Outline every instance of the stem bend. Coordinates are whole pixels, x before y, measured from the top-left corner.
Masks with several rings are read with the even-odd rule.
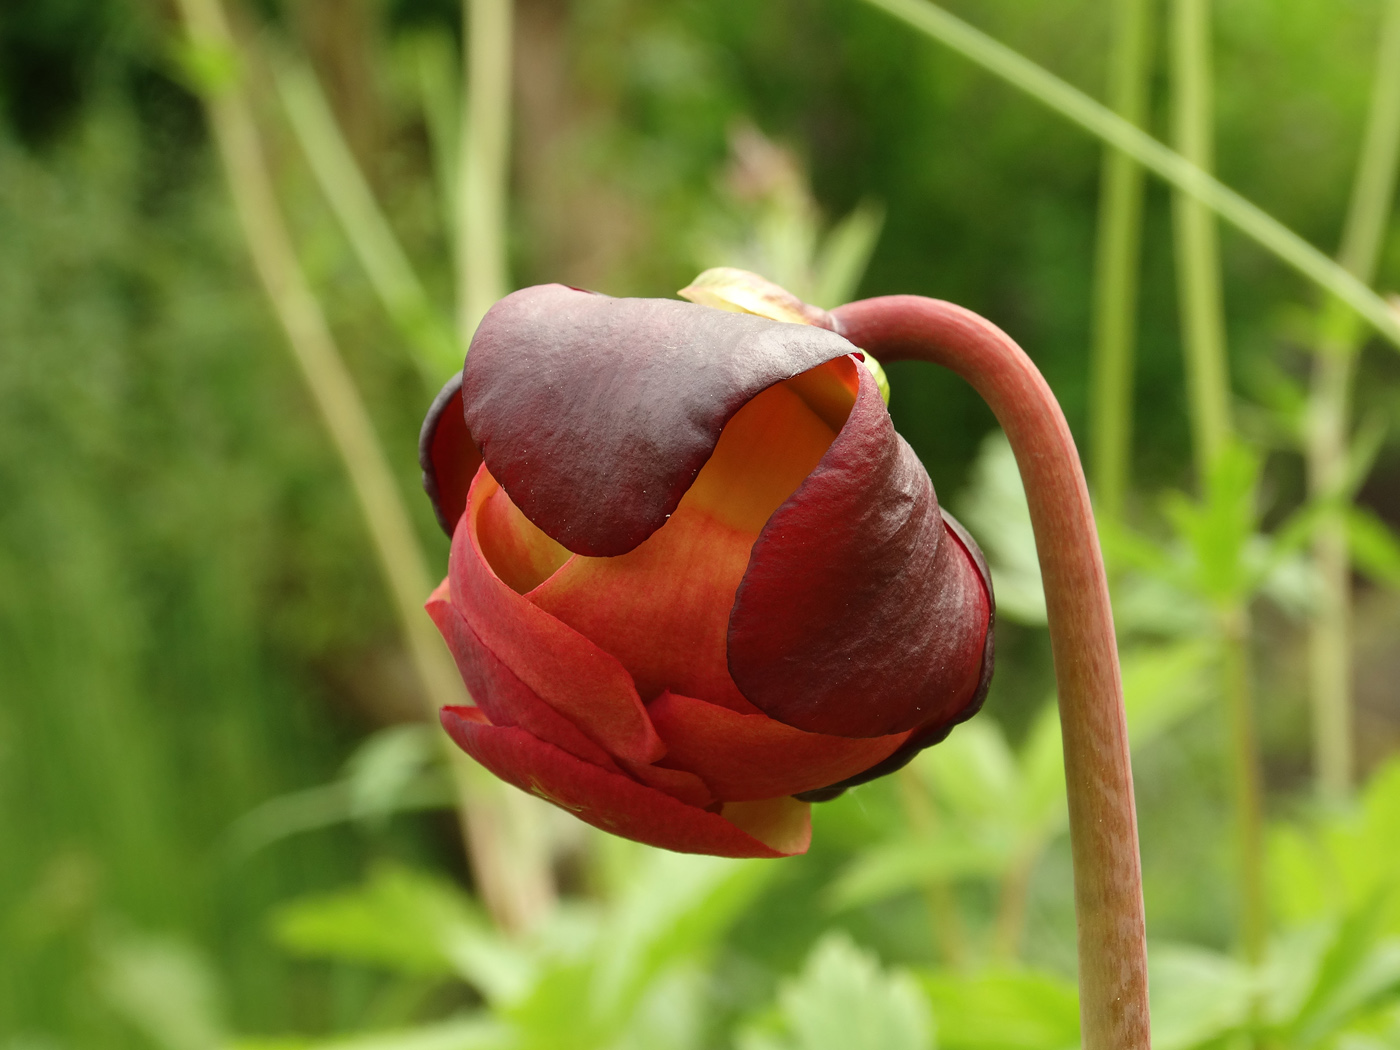
[[[1060,407],[1040,371],[1012,339],[985,319],[952,303],[903,295],[862,300],[832,311],[842,335],[883,361],[913,359],[943,365],[968,380],[996,414],[1015,454],[1027,496],[1045,588],[1064,746],[1078,929],[1081,1013],[1084,1050],[1146,1050],[1150,1045],[1145,934],[1138,841],[1127,732],[1109,592],[1091,505],[1078,453]]]

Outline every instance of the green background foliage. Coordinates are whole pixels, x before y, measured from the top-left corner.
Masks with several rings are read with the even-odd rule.
[[[739,1047],[745,1050],[1071,1048],[1078,1040],[1069,862],[1048,645],[1018,483],[989,413],[958,379],[916,366],[893,365],[891,412],[946,500],[983,540],[1004,594],[998,676],[986,713],[903,773],[818,808],[812,853],[773,865],[670,857],[592,836],[564,840],[557,865],[567,904],[523,942],[496,932],[477,902],[431,748],[411,729],[417,689],[357,507],[252,274],[199,104],[180,71],[174,10],[155,0],[20,0],[0,10],[0,865],[0,1049],[260,1047]],[[981,311],[1021,341],[1049,379],[1082,446],[1087,435],[1089,329],[1100,146],[975,67],[856,0],[519,0],[509,248],[513,282],[560,281],[620,295],[671,295],[705,265],[737,262],[816,289],[936,295]],[[1317,812],[1308,801],[1300,631],[1309,588],[1288,529],[1304,499],[1296,436],[1319,295],[1259,249],[1227,233],[1223,249],[1231,368],[1248,454],[1191,502],[1190,465],[1167,191],[1148,186],[1131,526],[1106,544],[1125,574],[1116,594],[1134,746],[1160,1047],[1186,1047],[1257,1037],[1279,1046],[1400,1046],[1396,767],[1382,764],[1400,739],[1395,592],[1367,582],[1358,595],[1356,650],[1362,763],[1376,773],[1355,812]],[[1220,0],[1215,12],[1220,177],[1326,251],[1338,240],[1371,79],[1377,0]],[[310,58],[349,146],[438,311],[450,317],[452,271],[439,138],[462,28],[451,0],[264,0],[238,8],[247,37]],[[280,194],[304,264],[371,410],[436,571],[447,548],[416,491],[416,427],[432,392],[401,333],[384,314],[284,120],[269,77],[250,78]],[[1257,972],[1230,956],[1234,852],[1215,668],[1222,658],[1201,613],[1213,600],[1260,593],[1257,696],[1268,792],[1273,949]],[[952,10],[1098,98],[1105,82],[1111,6],[1075,0],[963,0]],[[1372,575],[1394,587],[1400,499],[1400,361],[1376,345],[1362,354],[1356,410],[1380,435],[1357,517]],[[1390,227],[1376,287],[1400,288],[1400,235]],[[1152,126],[1166,128],[1166,92],[1157,76]]]

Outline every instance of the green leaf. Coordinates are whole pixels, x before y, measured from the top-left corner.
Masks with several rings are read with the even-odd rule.
[[[942,830],[928,838],[903,836],[866,849],[840,873],[828,890],[828,900],[833,908],[852,908],[916,889],[931,882],[970,878],[996,879],[1006,868],[1013,854],[1013,843],[1008,839],[994,840],[989,836],[981,841],[968,838],[959,831]]]
[[[1152,1028],[1152,1039],[1155,1050],[1182,1050],[1207,1044],[1248,1025],[1255,986],[1249,970],[1231,957],[1202,948],[1170,945],[1153,945],[1149,957]]]
[[[597,960],[592,994],[595,1012],[603,1016],[630,1012],[649,983],[674,963],[704,958],[774,872],[773,865],[651,850],[646,863],[612,910]]]
[[[882,970],[876,957],[858,948],[843,932],[826,935],[811,952],[799,978],[782,984],[778,997],[782,1035],[767,1035],[756,1030],[739,1044],[747,1050],[932,1050],[934,1043],[928,1005],[910,974]]]
[[[348,960],[420,976],[451,976],[459,971],[453,951],[454,942],[487,937],[485,923],[463,893],[444,879],[392,865],[379,865],[361,887],[306,897],[277,909],[272,918],[273,935],[282,946],[300,955]]]
[[[1400,941],[1378,938],[1378,922],[1381,900],[1379,895],[1336,925],[1317,967],[1313,985],[1288,1028],[1293,1041],[1303,1046],[1317,1043],[1344,1027],[1375,1004],[1381,996],[1400,988]]]
[[[1203,706],[1213,695],[1210,671],[1218,656],[1217,646],[1211,641],[1193,639],[1159,646],[1132,646],[1121,653],[1121,672],[1127,716],[1133,747],[1141,747],[1156,739]]]
[[[938,1030],[940,1050],[1070,1050],[1079,1044],[1079,1014],[1077,989],[1072,981],[1052,974],[1028,970],[992,971],[971,975],[939,971],[922,973],[920,981],[932,1007]]]
[[[349,793],[349,807],[353,818],[379,823],[400,809],[417,808],[432,786],[436,786],[443,806],[452,805],[450,787],[438,773],[437,760],[441,752],[437,738],[440,728],[422,723],[410,723],[381,730],[371,735],[359,746],[346,764],[346,781]]]
[[[830,309],[853,299],[871,258],[885,221],[885,208],[876,201],[864,201],[830,229],[814,262],[814,292],[812,303]]]
[[[182,941],[118,930],[110,931],[97,942],[98,986],[105,999],[163,1050],[220,1050],[225,1039],[217,985],[213,970],[192,946]]]
[[[1352,560],[1358,569],[1376,582],[1389,587],[1400,588],[1400,540],[1392,530],[1372,512],[1362,507],[1354,506],[1349,509],[1347,516],[1347,533]]]
[[[229,1044],[229,1050],[513,1050],[515,1043],[508,1030],[496,1022],[480,1016],[468,1016],[410,1028],[380,1032],[370,1032],[329,1039],[242,1039]]]

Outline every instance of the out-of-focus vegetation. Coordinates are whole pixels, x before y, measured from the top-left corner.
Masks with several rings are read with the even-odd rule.
[[[812,854],[776,864],[681,858],[551,825],[559,906],[524,935],[496,929],[473,882],[431,733],[413,723],[423,703],[358,506],[258,286],[195,87],[243,74],[296,250],[366,401],[435,570],[447,549],[416,493],[415,429],[436,385],[454,314],[453,210],[462,14],[453,0],[267,0],[230,5],[241,49],[227,69],[186,49],[176,7],[153,0],[25,0],[0,10],[0,946],[0,1050],[82,1047],[636,1048],[1059,1050],[1079,1039],[1064,788],[1039,578],[1015,469],[986,409],[952,376],[895,364],[891,410],[945,498],[983,542],[999,582],[998,675],[985,713],[903,772],[818,807]],[[1400,1046],[1400,735],[1400,556],[1390,528],[1400,521],[1400,361],[1389,346],[1367,345],[1356,363],[1353,461],[1357,800],[1314,803],[1303,635],[1318,603],[1302,451],[1321,296],[1253,245],[1224,234],[1224,303],[1239,446],[1195,479],[1179,335],[1169,196],[1147,185],[1132,479],[1125,524],[1107,534],[1136,763],[1158,1045]],[[508,244],[512,284],[555,280],[621,295],[671,295],[705,265],[746,265],[827,306],[852,295],[912,292],[952,299],[988,315],[1029,349],[1088,447],[1090,325],[1101,146],[1021,95],[858,0],[517,0]],[[1216,169],[1224,180],[1326,251],[1339,240],[1371,90],[1383,0],[1221,0],[1214,8]],[[1268,947],[1255,966],[1236,953],[1240,863],[1222,698],[1220,609],[1250,609],[1267,824]],[[422,290],[399,283],[386,311],[288,113],[288,73],[308,69],[365,184]],[[963,0],[953,10],[1096,97],[1106,84],[1113,4]],[[1156,11],[1148,126],[1168,138],[1167,24]],[[1400,287],[1400,224],[1384,220],[1375,287]]]

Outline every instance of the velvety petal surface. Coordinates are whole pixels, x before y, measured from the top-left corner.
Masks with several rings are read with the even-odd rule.
[[[495,573],[483,553],[478,529],[493,520],[482,512],[499,486],[483,466],[469,493],[467,510],[453,538],[449,569],[451,601],[477,639],[503,664],[511,670],[528,689],[612,755],[648,765],[663,756],[664,746],[652,727],[629,674],[617,660],[581,634],[524,598]]]
[[[861,368],[856,405],[818,467],[770,519],[760,535],[736,597],[728,634],[729,667],[735,684],[755,706],[778,721],[813,733],[872,738],[907,731],[952,715],[976,693],[990,618],[990,597],[968,552],[949,536],[926,473],[913,451],[894,431],[872,377]]]
[[[433,507],[437,521],[447,535],[451,536],[465,507],[468,491],[481,461],[480,454],[472,440],[464,418],[461,390],[462,377],[459,373],[447,382],[432,403],[420,432],[419,459],[423,474],[423,485]]]
[[[750,801],[795,794],[833,784],[859,773],[888,757],[906,741],[907,732],[884,737],[854,739],[807,733],[782,724],[762,714],[744,714],[694,698],[667,691],[647,706],[652,722],[667,747],[666,764],[697,773],[719,798],[729,801]]]
[[[948,530],[948,539],[958,541],[978,571],[987,593],[992,599],[989,627],[984,645],[978,683],[970,699],[955,704],[952,712],[946,717],[911,732],[904,744],[888,757],[868,769],[822,788],[799,793],[799,798],[812,802],[827,801],[837,797],[847,789],[893,773],[904,767],[921,751],[942,742],[956,726],[969,719],[980,711],[989,690],[995,662],[994,642],[995,600],[990,572],[982,552],[970,535],[959,522],[945,511],[943,517]]]
[[[610,558],[574,557],[528,595],[528,599],[618,658],[631,674],[642,697],[648,700],[668,689],[743,712],[756,711],[731,681],[725,650],[730,612],[755,539],[772,513],[782,505],[823,458],[853,400],[858,365],[843,357],[799,379],[769,387],[742,408],[725,427],[713,454],[666,524],[630,553]]]
[[[515,727],[497,727],[485,722],[483,713],[471,708],[444,708],[440,720],[455,742],[495,775],[554,804],[601,829],[654,846],[676,851],[736,857],[777,857],[803,851],[811,836],[804,803],[789,798],[744,805],[735,810],[735,820],[683,803],[662,792],[582,760]]]
[[[725,423],[763,389],[856,349],[834,332],[670,300],[615,299],[551,284],[524,289],[501,299],[484,317],[473,340],[462,378],[466,423],[493,474],[528,518],[570,551],[591,556],[614,556],[636,548],[671,516],[714,449]]]

